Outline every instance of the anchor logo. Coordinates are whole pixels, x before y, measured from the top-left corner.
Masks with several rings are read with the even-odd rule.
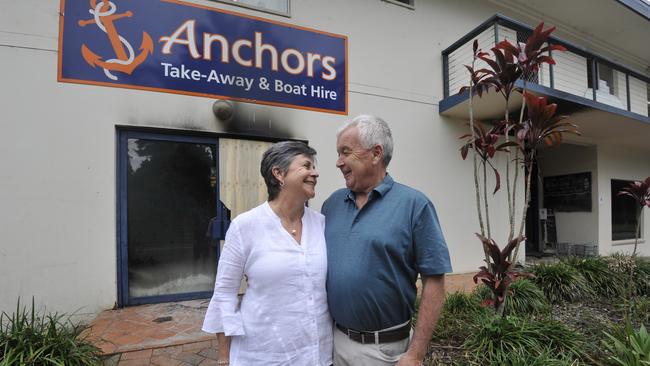
[[[117,19],[133,17],[133,13],[130,10],[120,14],[116,14],[117,10],[115,3],[109,0],[102,0],[98,4],[98,0],[90,0],[90,6],[89,13],[94,17],[91,19],[78,21],[79,26],[84,27],[91,24],[96,24],[108,37],[117,58],[109,59],[102,61],[102,57],[94,53],[84,44],[82,44],[81,51],[83,57],[86,62],[94,68],[98,66],[104,69],[104,73],[109,79],[114,80],[119,79],[111,71],[121,72],[131,75],[136,68],[145,61],[149,54],[153,53],[153,42],[149,34],[143,31],[142,40],[140,47],[140,53],[136,56],[132,45],[122,36],[118,32],[114,23]]]

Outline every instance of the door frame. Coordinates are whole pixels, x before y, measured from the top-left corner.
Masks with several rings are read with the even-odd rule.
[[[152,296],[133,298],[129,298],[128,263],[128,229],[127,214],[128,210],[127,197],[126,170],[128,162],[128,138],[142,138],[161,141],[183,142],[209,144],[216,145],[216,175],[217,181],[216,188],[217,212],[220,200],[219,183],[220,178],[219,163],[219,139],[223,138],[273,142],[286,141],[300,141],[308,144],[307,140],[294,138],[232,133],[219,133],[187,130],[138,126],[116,125],[116,238],[117,244],[116,267],[117,293],[117,307],[121,308],[127,306],[208,298],[212,297],[213,291],[205,291],[179,294]]]
[[[218,139],[213,137],[188,136],[179,131],[175,133],[163,133],[126,130],[118,129],[117,150],[117,279],[118,307],[144,304],[187,300],[211,297],[212,291],[191,292],[187,293],[138,297],[129,297],[128,261],[128,220],[127,216],[128,210],[127,170],[128,158],[128,139],[135,138],[160,141],[206,144],[213,145],[215,149],[215,171],[219,182],[219,150]],[[219,183],[215,185],[217,206],[219,201]]]

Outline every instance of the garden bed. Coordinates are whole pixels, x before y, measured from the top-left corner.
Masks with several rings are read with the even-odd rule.
[[[628,340],[631,334],[639,333],[641,326],[650,329],[650,263],[647,259],[638,259],[634,272],[634,293],[630,300],[626,300],[627,288],[625,284],[628,273],[615,265],[626,257],[618,255],[613,257],[567,258],[558,264],[529,267],[525,269],[537,275],[530,280],[519,280],[513,284],[510,296],[511,304],[505,317],[497,316],[493,309],[480,307],[481,301],[489,297],[489,290],[482,285],[470,294],[455,293],[447,296],[441,318],[431,343],[425,365],[556,365],[560,366],[579,365],[646,365],[626,360],[627,357],[650,360],[650,337],[643,338],[645,350],[635,356]],[[616,350],[614,338],[629,346],[627,350]],[[626,303],[631,308],[626,319]],[[617,362],[613,357],[618,357],[622,362]],[[618,351],[630,353],[620,355]]]

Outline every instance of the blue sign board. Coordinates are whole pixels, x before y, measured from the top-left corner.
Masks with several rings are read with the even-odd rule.
[[[347,37],[306,28],[175,0],[61,0],[58,81],[148,90],[227,99],[343,114],[347,114]]]

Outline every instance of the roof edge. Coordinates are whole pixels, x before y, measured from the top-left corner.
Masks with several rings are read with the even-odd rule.
[[[650,21],[650,4],[642,0],[615,0],[619,3],[641,16],[647,21]]]

